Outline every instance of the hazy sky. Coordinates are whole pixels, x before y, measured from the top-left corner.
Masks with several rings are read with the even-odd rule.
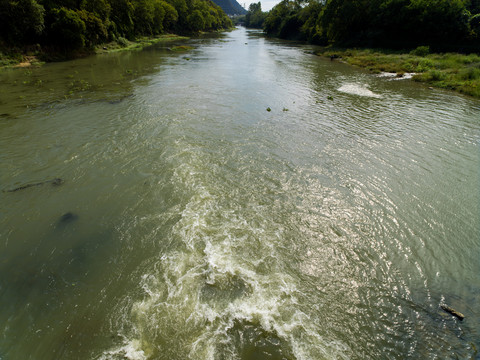
[[[267,11],[271,10],[274,6],[280,2],[280,0],[261,0],[261,4],[262,8],[263,11]],[[249,6],[252,2],[258,2],[258,0],[256,1],[248,0],[250,1],[244,0],[237,0],[240,4],[242,6],[247,10],[248,10]]]

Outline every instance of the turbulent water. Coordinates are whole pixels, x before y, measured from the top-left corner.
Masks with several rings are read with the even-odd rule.
[[[0,72],[0,267],[0,359],[245,359],[480,359],[480,101],[453,93],[429,89],[410,81],[395,81],[312,55],[311,46],[265,39],[258,32],[239,29],[230,33],[190,40],[193,50],[182,53],[168,50],[173,44],[153,46],[143,51],[111,54],[28,69],[13,69]],[[443,303],[466,315],[462,321],[439,308]]]

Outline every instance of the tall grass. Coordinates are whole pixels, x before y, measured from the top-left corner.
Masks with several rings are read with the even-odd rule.
[[[318,52],[318,54],[330,57],[334,55],[341,57],[343,61],[353,65],[362,67],[367,69],[373,73],[388,72],[397,73],[400,77],[405,73],[416,73],[412,80],[425,83],[432,86],[454,90],[468,95],[480,98],[480,54],[469,54],[469,55],[454,53],[431,53],[428,47],[423,46],[409,52],[396,52],[383,50],[367,49],[325,49]]]

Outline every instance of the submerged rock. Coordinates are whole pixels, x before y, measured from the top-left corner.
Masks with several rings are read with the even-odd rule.
[[[61,216],[58,222],[60,224],[64,224],[72,222],[78,219],[79,216],[71,212],[68,212]]]
[[[64,180],[60,178],[56,178],[54,179],[45,181],[37,183],[27,184],[21,186],[13,189],[8,190],[4,190],[4,192],[14,192],[32,187],[43,185],[49,183],[53,185],[54,186],[58,186],[64,183]]]

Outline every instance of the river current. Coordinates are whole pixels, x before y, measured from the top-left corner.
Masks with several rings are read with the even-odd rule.
[[[411,81],[379,77],[341,63],[312,55],[313,46],[264,38],[261,33],[240,28],[231,32],[187,41],[193,48],[184,52],[171,51],[174,44],[156,45],[141,51],[106,54],[33,68],[1,70],[0,78],[0,359],[136,359],[243,359],[480,359],[480,101],[446,91],[432,90]],[[463,321],[440,309],[445,304],[466,315]]]

